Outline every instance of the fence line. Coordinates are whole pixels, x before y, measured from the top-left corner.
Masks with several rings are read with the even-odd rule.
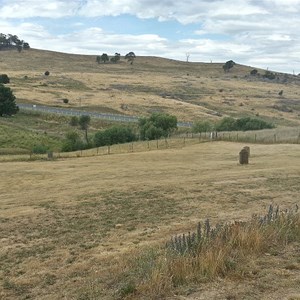
[[[118,144],[89,149],[70,152],[62,152],[64,153],[57,152],[45,154],[32,154],[34,153],[15,155],[0,155],[0,161],[8,161],[50,159],[85,157],[107,155],[142,152],[172,148],[173,149],[206,142],[225,141],[251,143],[266,144],[285,143],[300,144],[300,129],[295,129],[291,134],[291,129],[288,133],[284,130],[278,131],[271,130],[247,132],[215,132],[194,134],[192,133],[187,133],[183,135],[170,137],[171,138],[147,141],[137,141],[130,143],[122,144]]]

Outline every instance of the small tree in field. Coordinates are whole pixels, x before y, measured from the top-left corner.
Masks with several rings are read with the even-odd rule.
[[[9,116],[16,114],[19,110],[19,108],[16,104],[15,101],[16,99],[11,90],[9,87],[5,87],[4,85],[0,84],[0,116],[8,115]]]
[[[135,53],[134,52],[130,52],[125,55],[125,60],[126,58],[129,63],[130,61],[131,66],[133,64],[134,60],[136,57]]]
[[[105,63],[109,61],[109,58],[107,54],[105,53],[103,53],[100,58],[102,62],[104,62]]]
[[[88,135],[88,128],[90,124],[90,116],[86,115],[82,115],[81,117],[80,115],[79,121],[79,125],[81,129],[85,131],[85,137],[87,144],[89,144]]]
[[[143,140],[151,140],[169,136],[171,132],[177,129],[177,120],[176,116],[168,115],[170,114],[160,113],[154,113],[148,118],[141,118],[139,121],[140,138]]]
[[[232,60],[228,61],[223,65],[223,68],[224,72],[229,72],[230,69],[233,68],[236,63]]]
[[[199,121],[195,122],[192,129],[194,133],[199,133],[212,131],[213,127],[213,126],[210,122],[206,121]]]

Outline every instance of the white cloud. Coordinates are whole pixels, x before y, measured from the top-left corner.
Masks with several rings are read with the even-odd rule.
[[[267,64],[272,64],[273,69],[291,72],[290,65],[300,70],[300,19],[300,0],[184,0],[180,1],[164,0],[51,0],[44,1],[36,0],[0,0],[1,32],[17,34],[23,39],[29,42],[32,47],[68,52],[95,54],[100,51],[112,53],[119,52],[134,51],[140,55],[154,55],[185,60],[185,53],[191,53],[190,61],[223,61],[230,59],[249,65],[256,63],[263,68]],[[143,19],[155,18],[161,22],[162,27],[167,20],[175,20],[182,24],[183,33],[187,24],[199,25],[199,29],[194,32],[194,37],[176,41],[161,37],[157,34],[120,34],[116,32],[106,32],[100,28],[85,25],[81,20],[77,22],[73,20],[73,31],[64,34],[51,32],[32,17],[45,17],[55,19],[55,23],[59,24],[61,18],[68,17],[91,17],[116,16],[122,14],[131,14]]]

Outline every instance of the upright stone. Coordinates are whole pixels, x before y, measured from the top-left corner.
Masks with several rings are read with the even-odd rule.
[[[239,153],[239,163],[242,164],[248,164],[249,162],[249,153],[244,147]]]

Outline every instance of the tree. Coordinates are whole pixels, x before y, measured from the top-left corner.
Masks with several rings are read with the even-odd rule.
[[[143,140],[151,140],[169,136],[171,132],[177,129],[177,120],[176,116],[168,115],[170,114],[160,113],[154,113],[148,118],[141,118],[139,121],[140,138]]]
[[[115,56],[110,59],[111,62],[116,63],[119,61],[120,61],[120,57],[121,57],[120,53],[115,53]]]
[[[79,124],[79,118],[76,116],[72,116],[70,120],[70,126],[78,126]]]
[[[16,114],[19,110],[19,108],[16,104],[15,101],[16,99],[11,90],[9,87],[5,87],[4,85],[0,84],[0,116],[8,115],[9,116]]]
[[[108,56],[106,53],[103,53],[101,56],[101,61],[105,63],[109,61],[109,57]]]
[[[6,50],[15,48],[16,49],[20,52],[23,50],[21,49],[29,49],[30,47],[28,43],[23,41],[18,38],[18,36],[10,34],[6,35],[7,34],[0,33],[0,50]]]
[[[117,125],[102,131],[100,131],[95,134],[94,139],[94,144],[98,147],[102,146],[109,145],[124,143],[130,142],[136,140],[136,136],[133,131],[132,128],[118,125]]]
[[[63,152],[66,152],[80,150],[84,149],[84,145],[80,138],[79,134],[75,131],[71,131],[66,134],[66,139],[63,144],[62,149]]]
[[[96,61],[99,65],[101,61],[101,56],[96,56]]]
[[[136,57],[135,53],[134,52],[130,52],[125,55],[125,60],[126,58],[128,63],[129,61],[131,65],[133,64],[134,60]]]
[[[79,119],[79,125],[81,129],[85,131],[85,137],[87,144],[89,144],[88,135],[88,128],[90,124],[91,118],[90,120],[90,116],[86,115],[81,115]]]
[[[235,66],[235,62],[231,60],[229,61],[227,61],[223,66],[223,68],[225,72],[229,72],[230,69],[233,68],[234,64]]]
[[[3,83],[1,84],[6,84],[10,83],[10,80],[8,76],[6,75],[8,74],[3,74],[1,75],[0,76],[0,84]]]
[[[210,122],[206,121],[198,121],[193,124],[193,128],[192,129],[194,133],[196,133],[207,132],[212,131],[213,127],[213,126]]]
[[[233,131],[237,130],[236,125],[236,120],[234,118],[230,117],[225,117],[216,124],[216,131]]]

